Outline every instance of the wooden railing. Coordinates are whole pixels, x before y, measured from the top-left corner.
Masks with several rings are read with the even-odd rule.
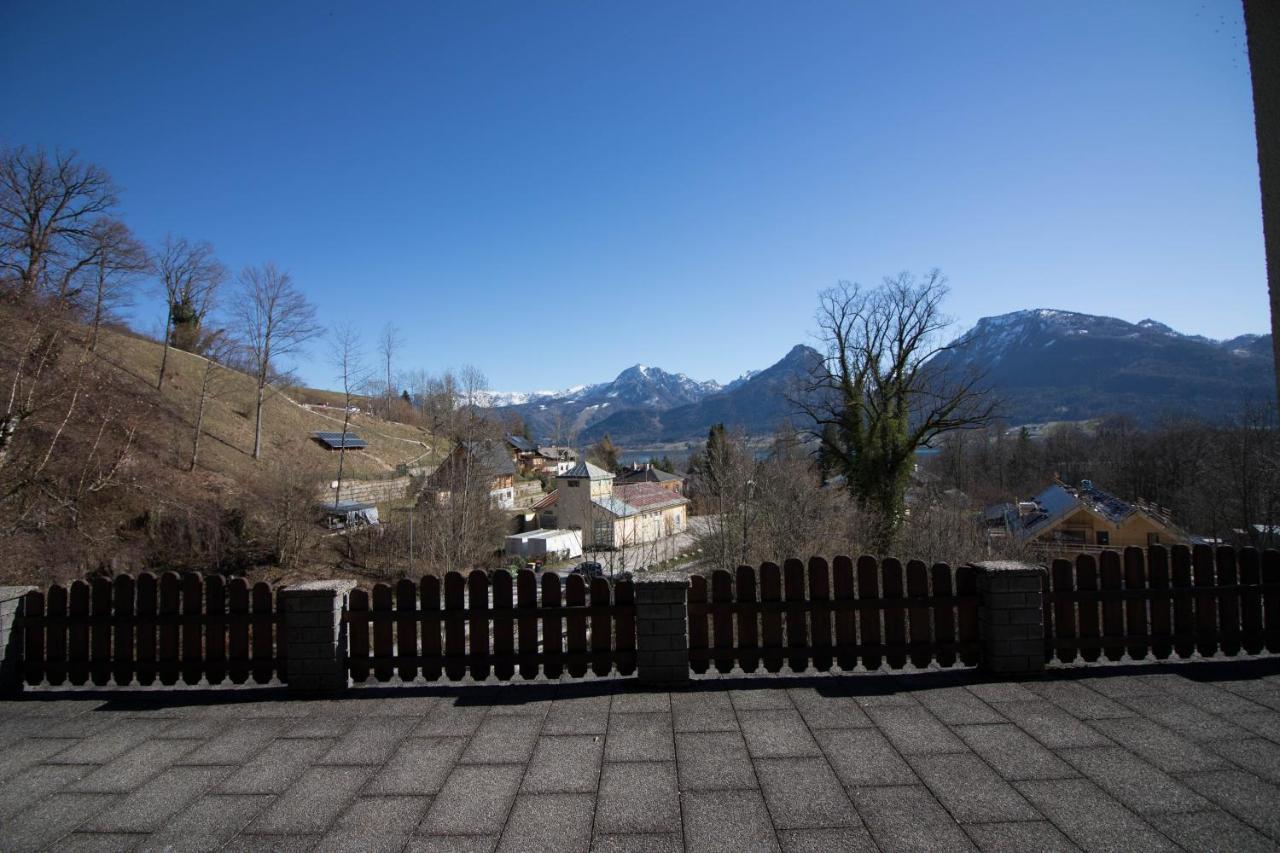
[[[475,571],[466,576],[451,571],[444,578],[424,577],[419,584],[403,579],[394,587],[378,583],[371,592],[354,589],[345,618],[349,628],[348,668],[354,681],[399,679],[451,680],[496,678],[508,681],[517,671],[524,678],[561,676],[582,677],[587,673],[629,675],[635,668],[637,642],[633,582],[592,578],[589,587],[584,577],[574,574],[563,580],[556,574],[521,570],[514,582],[510,573]]]
[[[975,577],[973,568],[909,561],[905,567],[899,560],[863,556],[855,563],[848,557],[836,557],[830,567],[822,558],[786,561],[781,569],[774,563],[762,564],[758,579],[753,567],[741,566],[734,575],[722,570],[713,572],[709,586],[705,577],[691,579],[688,610],[689,655],[693,672],[706,673],[710,661],[722,673],[737,665],[751,673],[762,665],[767,672],[779,672],[784,663],[793,671],[867,668],[876,670],[883,662],[897,670],[909,661],[915,666],[977,664],[979,647]]]
[[[1280,552],[1199,545],[1190,550],[1187,546],[1136,548],[1080,556],[1073,562],[1062,558],[1052,562],[1044,591],[1046,659],[1055,658],[1062,662],[1145,658],[1149,653],[1156,658],[1251,654],[1280,651]]]

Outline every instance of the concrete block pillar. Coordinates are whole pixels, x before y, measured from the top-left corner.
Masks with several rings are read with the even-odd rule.
[[[640,682],[652,684],[669,684],[687,682],[690,676],[688,652],[687,605],[689,582],[687,576],[682,574],[641,574],[635,580],[636,629],[637,633],[637,675]]]
[[[283,613],[282,630],[287,643],[287,684],[290,691],[306,693],[343,691],[348,688],[351,682],[347,666],[347,625],[342,619],[349,594],[356,584],[351,580],[309,581],[287,587],[281,591],[281,606]]]
[[[24,634],[23,628],[17,624],[17,619],[23,615],[23,604],[26,594],[36,588],[31,586],[0,586],[0,695],[8,695],[21,691],[23,686],[23,674],[22,670]]]
[[[1012,675],[1041,673],[1045,668],[1044,612],[1043,590],[1046,568],[1032,564],[1010,561],[992,561],[973,564],[977,574],[979,630],[982,669],[993,674]]]

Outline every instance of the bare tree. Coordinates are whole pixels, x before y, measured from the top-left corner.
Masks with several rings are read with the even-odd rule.
[[[166,303],[166,319],[162,357],[156,388],[162,390],[170,346],[194,352],[199,349],[201,326],[212,307],[218,289],[227,277],[226,268],[216,259],[212,245],[206,242],[190,243],[185,239],[168,236],[158,254],[156,265],[162,290]]]
[[[306,342],[321,334],[323,330],[316,322],[315,309],[294,285],[288,273],[268,262],[261,267],[246,267],[240,274],[240,294],[234,305],[233,314],[252,364],[256,381],[255,423],[253,457],[257,460],[261,456],[262,418],[265,390],[277,360],[298,351]]]
[[[886,280],[875,290],[845,283],[821,293],[817,320],[827,353],[795,401],[811,422],[811,432],[822,444],[823,455],[836,463],[859,506],[876,514],[880,525],[871,545],[882,554],[891,548],[902,521],[907,480],[918,450],[949,431],[982,427],[993,418],[995,405],[975,372],[953,375],[933,359],[954,346],[941,338],[951,321],[940,310],[948,291],[942,274],[935,269],[919,281],[907,272]]]
[[[79,161],[75,152],[58,153],[50,157],[43,149],[17,148],[0,151],[0,284],[6,284],[20,299],[29,299],[40,292],[53,296],[65,296],[76,273],[93,259],[89,236],[94,221],[116,205],[116,190],[110,176],[99,167]]]
[[[339,504],[344,474],[346,442],[352,414],[358,394],[367,383],[369,371],[365,364],[362,345],[359,334],[352,325],[343,323],[333,330],[331,337],[332,364],[338,369],[344,397],[343,441],[340,446],[334,503],[335,508]]]
[[[400,331],[394,324],[388,323],[384,327],[379,337],[378,344],[378,352],[385,370],[384,396],[388,402],[397,395],[393,380],[393,360],[403,343]]]
[[[89,351],[96,351],[101,323],[114,319],[118,310],[133,303],[136,281],[153,270],[152,261],[146,249],[133,235],[126,225],[118,220],[102,218],[92,225],[86,239],[91,247],[93,258],[85,273],[87,284],[83,289],[84,296],[81,300],[90,323]]]
[[[198,401],[193,434],[192,451],[188,470],[194,471],[197,465],[205,415],[208,401],[217,397],[224,386],[220,380],[225,376],[224,364],[233,353],[234,343],[223,329],[211,333],[204,349],[204,363],[198,395]]]

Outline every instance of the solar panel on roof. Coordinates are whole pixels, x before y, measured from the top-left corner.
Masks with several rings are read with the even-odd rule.
[[[313,437],[320,441],[330,449],[339,449],[345,447],[349,449],[359,449],[367,447],[367,442],[352,433],[330,432],[321,431],[313,433]]]

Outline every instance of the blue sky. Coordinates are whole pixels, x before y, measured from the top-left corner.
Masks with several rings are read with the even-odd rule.
[[[10,0],[0,10],[0,79],[7,81],[0,142],[74,149],[109,170],[123,187],[123,216],[142,238],[156,243],[167,232],[210,241],[233,269],[270,259],[291,270],[329,324],[350,319],[370,342],[392,320],[407,338],[400,367],[478,366],[497,390],[527,390],[606,380],[636,361],[721,381],[769,364],[812,334],[817,291],[842,279],[873,283],[886,274],[941,266],[953,285],[948,308],[960,331],[981,316],[1036,306],[1160,320],[1185,331],[1223,337],[1268,327],[1251,94],[1239,2],[846,2],[104,3]],[[298,368],[311,384],[334,384],[319,346]],[[162,321],[159,304],[144,300],[134,322],[146,330]]]

